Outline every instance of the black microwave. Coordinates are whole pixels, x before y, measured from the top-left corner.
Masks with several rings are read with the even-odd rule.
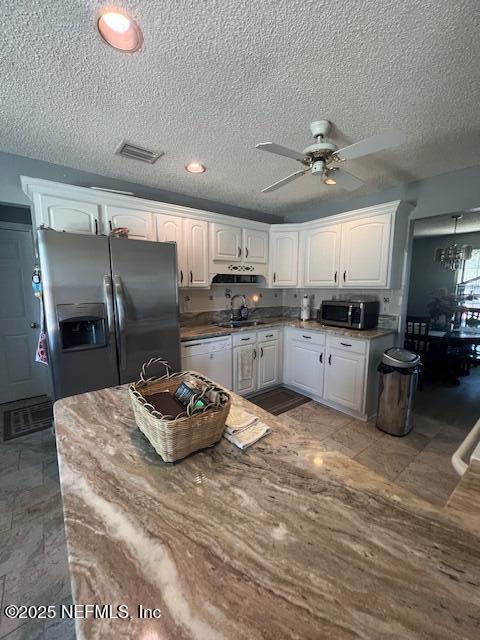
[[[379,308],[379,300],[323,300],[317,315],[317,320],[325,325],[329,325],[362,330],[375,328],[378,324]]]

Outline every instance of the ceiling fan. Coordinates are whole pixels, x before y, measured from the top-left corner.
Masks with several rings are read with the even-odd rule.
[[[298,178],[311,171],[312,175],[321,176],[326,185],[337,185],[349,191],[353,191],[365,183],[342,168],[333,165],[403,144],[406,139],[405,133],[395,130],[388,131],[362,140],[340,149],[333,143],[325,140],[331,128],[331,123],[326,120],[320,120],[311,123],[310,127],[315,143],[305,148],[301,153],[271,142],[259,143],[255,148],[265,151],[294,159],[301,163],[305,167],[261,190],[265,193],[269,193]]]

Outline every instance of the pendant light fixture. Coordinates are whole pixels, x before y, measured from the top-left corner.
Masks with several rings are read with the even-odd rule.
[[[435,262],[439,262],[444,269],[456,271],[460,269],[463,265],[464,261],[470,259],[472,256],[473,247],[470,245],[459,245],[455,243],[455,238],[457,231],[458,220],[462,218],[462,214],[456,214],[451,216],[454,221],[454,242],[445,248],[436,248],[434,257]]]

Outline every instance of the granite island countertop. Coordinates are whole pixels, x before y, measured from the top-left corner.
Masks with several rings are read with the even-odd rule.
[[[181,340],[182,342],[195,339],[202,339],[223,336],[246,331],[253,331],[265,329],[277,326],[284,326],[323,332],[334,335],[371,340],[380,337],[396,333],[394,330],[386,329],[359,330],[328,326],[313,320],[306,321],[302,321],[296,318],[277,318],[263,319],[258,325],[232,328],[225,327],[221,327],[215,324],[203,324],[180,327]]]
[[[458,518],[417,498],[342,455],[322,452],[313,427],[293,430],[286,423],[232,393],[233,402],[254,413],[272,426],[272,433],[244,453],[223,439],[218,445],[172,465],[163,463],[135,425],[125,386],[66,398],[54,404],[60,474],[74,603],[128,604],[132,619],[77,619],[78,640],[164,639],[233,640],[327,639],[478,639],[480,635],[480,536]],[[158,620],[138,620],[137,605],[162,610]]]

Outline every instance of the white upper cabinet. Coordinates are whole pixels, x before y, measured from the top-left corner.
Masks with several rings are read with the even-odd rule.
[[[95,203],[78,201],[61,197],[46,195],[40,195],[40,206],[35,208],[34,212],[37,228],[41,225],[60,231],[84,234],[97,234],[101,232],[100,226],[100,206]]]
[[[276,287],[296,287],[298,284],[298,261],[299,235],[298,231],[288,231],[272,230],[270,236],[270,250],[271,254],[270,274],[271,286]]]
[[[341,268],[340,285],[347,288],[357,287],[362,288],[385,288],[389,286],[389,265],[391,253],[391,214],[388,213],[369,217],[361,218],[342,224],[341,255]]]
[[[162,242],[174,242],[177,246],[177,254],[178,282],[180,287],[187,285],[188,277],[188,270],[186,244],[184,234],[184,218],[163,214],[156,214],[155,217],[157,237],[157,241]]]
[[[339,283],[341,230],[341,224],[335,225],[323,226],[303,232],[304,270],[304,278],[303,285],[306,287],[338,287]]]
[[[206,221],[191,219],[185,219],[185,236],[187,251],[188,274],[187,287],[209,287],[208,266],[208,224]]]
[[[156,234],[154,217],[152,213],[139,210],[107,205],[103,209],[103,226],[106,233],[117,227],[124,227],[128,229],[128,237],[132,239],[156,241]]]
[[[210,224],[210,248],[213,261],[223,261],[231,263],[241,262],[243,257],[242,238],[242,229],[239,227],[214,223]]]
[[[244,261],[248,263],[265,264],[268,262],[268,252],[269,236],[267,231],[248,228],[243,228],[243,251]]]

